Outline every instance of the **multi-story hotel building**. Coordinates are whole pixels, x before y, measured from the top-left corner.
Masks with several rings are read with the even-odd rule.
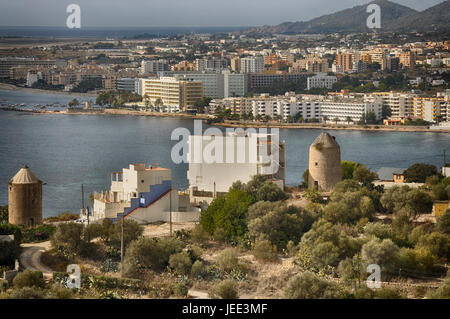
[[[269,116],[272,118],[279,116],[284,120],[296,116],[308,121],[314,119],[322,121],[325,116],[329,120],[338,120],[338,122],[346,123],[350,117],[352,122],[356,122],[360,121],[364,114],[371,112],[375,114],[377,120],[382,119],[382,105],[381,100],[376,100],[372,102],[367,102],[360,98],[328,98],[321,96],[278,96],[272,97],[262,93],[260,96],[245,98],[231,98],[219,100],[212,100],[209,111],[213,112],[217,106],[232,110],[233,113],[242,114],[251,112],[254,117],[258,116]]]
[[[188,107],[192,107],[196,101],[203,97],[203,83],[200,81],[178,80],[171,77],[163,77],[158,79],[143,79],[142,88],[142,94],[144,98],[144,102],[148,101],[155,106],[160,100],[162,103],[161,107],[169,112],[185,111]]]
[[[384,92],[376,92],[364,95],[364,102],[373,102],[378,99],[382,102],[382,106],[388,107],[391,111],[391,118],[401,118],[414,117],[414,97],[417,95],[406,93]]]

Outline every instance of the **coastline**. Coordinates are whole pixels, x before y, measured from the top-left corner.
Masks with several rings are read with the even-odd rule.
[[[427,127],[413,126],[395,126],[373,125],[359,125],[337,124],[309,123],[287,123],[269,122],[265,123],[253,122],[226,121],[218,123],[211,123],[211,125],[216,126],[234,128],[272,128],[295,129],[315,129],[338,130],[367,131],[402,132],[420,132],[443,133],[450,133],[450,129],[432,130]],[[94,109],[80,109],[55,111],[53,110],[28,110],[3,107],[0,110],[7,111],[25,112],[36,114],[51,114],[74,115],[115,115],[122,116],[144,116],[178,118],[195,119],[205,120],[210,119],[210,115],[202,114],[195,115],[182,113],[165,113],[146,111],[140,111],[114,108]],[[98,95],[91,93],[78,93],[37,89],[18,87],[14,85],[5,83],[0,83],[0,90],[7,90],[34,93],[39,93],[60,95],[86,97],[95,97]]]
[[[219,123],[211,123],[210,125],[215,126],[233,128],[272,128],[295,129],[312,129],[335,130],[366,131],[402,132],[418,132],[441,133],[450,133],[450,129],[444,130],[432,130],[427,127],[409,126],[395,126],[369,125],[362,126],[360,125],[330,124],[292,123],[275,123],[237,122],[221,122]],[[180,113],[165,113],[145,111],[136,111],[132,110],[108,108],[104,109],[92,109],[88,110],[82,109],[76,109],[76,111],[71,111],[65,110],[61,111],[43,110],[24,110],[9,108],[0,108],[0,110],[7,111],[24,112],[36,114],[49,114],[72,115],[107,115],[130,116],[144,116],[159,117],[180,118],[206,120],[210,118],[208,115],[201,114],[195,115]]]
[[[272,128],[295,129],[314,129],[337,130],[369,131],[401,132],[419,132],[442,133],[450,133],[450,129],[444,130],[432,130],[427,127],[411,126],[395,126],[373,125],[367,125],[363,126],[359,125],[331,124],[325,124],[317,123],[319,124],[303,123],[266,123],[244,122],[223,122],[219,123],[214,123],[211,125],[233,128]]]
[[[94,98],[98,95],[91,93],[83,93],[71,92],[48,90],[38,89],[19,87],[12,84],[4,83],[0,83],[0,90],[4,90],[17,91],[31,93],[39,93],[50,94],[59,95],[74,96],[87,97]]]

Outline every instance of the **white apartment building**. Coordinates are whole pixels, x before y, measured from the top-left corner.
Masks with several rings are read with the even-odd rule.
[[[336,76],[330,76],[323,73],[310,77],[307,78],[307,89],[310,90],[314,88],[323,88],[332,89],[334,84],[338,81]]]
[[[259,96],[248,98],[231,98],[211,101],[209,112],[213,112],[217,106],[233,110],[232,112],[240,114],[252,112],[253,116],[269,116],[273,118],[280,115],[283,120],[287,120],[289,116],[294,117],[300,117],[307,121],[314,119],[321,121],[325,115],[330,120],[339,119],[339,122],[346,123],[349,116],[353,122],[358,122],[365,113],[373,112],[379,121],[382,117],[382,104],[380,100],[372,102],[365,102],[361,99],[353,98],[335,98],[331,99],[321,96],[281,96],[271,97],[266,94],[262,94]]]
[[[367,94],[364,95],[364,101],[370,103],[380,99],[382,106],[389,107],[391,111],[391,118],[399,118],[414,117],[414,100],[415,94],[406,93],[384,92]]]
[[[326,116],[330,121],[334,121],[334,119],[338,119],[338,122],[346,123],[349,118],[352,122],[356,122],[360,121],[364,114],[370,113],[374,113],[377,120],[382,120],[382,105],[381,101],[377,101],[370,103],[364,102],[363,100],[357,101],[356,99],[352,101],[348,101],[343,99],[335,99],[331,100],[327,100],[321,101],[320,106],[321,120]]]
[[[155,74],[159,72],[166,71],[169,69],[168,64],[169,63],[165,60],[159,59],[161,60],[143,60],[141,63],[141,73],[146,74]]]
[[[264,72],[264,57],[262,56],[251,56],[247,57],[241,58],[241,63],[240,72],[243,73],[260,73]]]
[[[94,194],[94,202],[92,215],[89,216],[91,221],[99,221],[105,219],[110,219],[114,222],[118,222],[122,217],[126,219],[132,219],[140,224],[144,224],[161,221],[167,221],[171,220],[177,222],[197,221],[200,213],[198,208],[193,208],[190,204],[188,195],[180,194],[176,189],[172,188],[171,179],[171,170],[166,168],[156,167],[151,166],[147,167],[143,164],[132,164],[127,168],[123,168],[122,171],[111,173],[111,186],[109,190]]]
[[[227,192],[234,182],[239,180],[243,183],[247,183],[255,175],[263,175],[269,178],[280,187],[284,189],[285,179],[285,141],[276,143],[277,139],[275,135],[256,133],[256,130],[249,129],[247,132],[235,133],[226,133],[222,136],[217,136],[223,139],[222,142],[218,147],[222,146],[222,158],[208,163],[204,158],[205,150],[211,147],[210,144],[215,142],[216,136],[194,135],[189,137],[189,151],[188,155],[189,163],[189,169],[187,173],[189,184],[191,202],[205,202],[209,204],[218,194]],[[200,160],[196,158],[197,154],[201,156]]]

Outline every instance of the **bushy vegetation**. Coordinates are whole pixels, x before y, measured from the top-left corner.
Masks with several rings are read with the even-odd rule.
[[[125,103],[132,102],[141,102],[142,98],[140,95],[129,91],[118,90],[116,91],[108,91],[102,92],[97,96],[96,100],[96,104],[103,106],[108,105],[118,107],[122,107]]]
[[[45,284],[42,272],[38,271],[26,270],[17,274],[13,281],[13,286],[17,288],[32,287],[39,288],[43,288]]]
[[[290,299],[332,299],[341,298],[345,297],[345,292],[336,284],[321,278],[311,272],[305,272],[294,277],[288,282],[287,287],[285,291],[285,298]]]
[[[68,211],[64,212],[63,212],[56,216],[51,216],[44,219],[44,222],[56,222],[73,221],[78,219],[79,217],[79,215],[73,213]]]
[[[211,204],[206,211],[202,212],[200,219],[200,225],[208,234],[213,235],[215,239],[233,242],[238,242],[244,240],[248,232],[249,222],[249,210],[252,205],[259,202],[275,202],[282,201],[288,198],[287,194],[274,184],[261,175],[255,175],[248,183],[244,184],[238,181],[233,184],[227,195],[216,198]]]
[[[238,299],[239,297],[238,293],[238,289],[235,281],[231,280],[232,279],[229,279],[222,281],[217,284],[213,286],[208,295],[212,298],[219,299],[217,298],[224,299]]]
[[[169,264],[170,258],[172,255],[180,253],[183,248],[183,243],[175,239],[166,239],[146,238],[142,237],[137,240],[132,242],[127,250],[124,263],[125,273],[133,277],[137,276],[139,273],[146,269],[151,269],[155,271],[163,271]],[[181,268],[187,267],[185,264],[181,265],[180,259],[178,256],[173,262],[174,266],[178,266]]]

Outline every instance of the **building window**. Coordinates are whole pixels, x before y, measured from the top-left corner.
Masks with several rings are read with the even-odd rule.
[[[317,167],[318,166],[318,162],[315,162],[315,166]]]
[[[144,180],[142,178],[141,183],[144,183]]]

